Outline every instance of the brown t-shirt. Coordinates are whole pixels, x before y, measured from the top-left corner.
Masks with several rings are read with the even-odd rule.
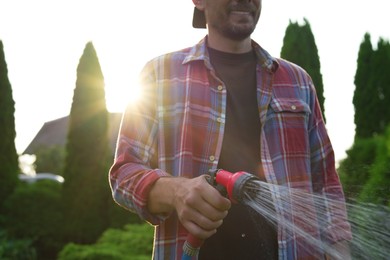
[[[216,71],[217,76],[225,83],[227,90],[227,99],[226,116],[224,136],[218,168],[227,170],[231,172],[244,171],[251,173],[258,173],[260,165],[260,134],[261,128],[257,103],[256,86],[256,56],[253,51],[242,54],[225,53],[209,48],[210,60]],[[234,203],[222,226],[218,229],[217,233],[205,241],[200,251],[199,259],[277,259],[278,251],[277,242],[276,227],[273,226],[259,214],[247,206]]]

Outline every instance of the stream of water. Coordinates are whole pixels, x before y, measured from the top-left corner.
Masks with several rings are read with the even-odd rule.
[[[337,200],[332,200],[328,195],[326,200],[324,200],[324,195],[314,195],[299,189],[294,189],[271,184],[256,180],[250,182],[245,186],[243,202],[240,202],[249,206],[259,214],[263,215],[276,228],[282,228],[286,232],[288,236],[294,236],[302,248],[305,247],[320,259],[326,254],[333,259],[344,259],[343,255],[330,243],[325,240],[320,238],[311,231],[325,228],[329,222],[329,216],[327,208],[346,207],[348,214],[348,219],[351,226],[353,239],[350,243],[350,248],[352,259],[365,260],[390,260],[390,211],[389,207],[372,204],[365,204],[356,202],[350,203],[341,203]],[[275,207],[270,202],[276,199],[280,202],[276,207],[279,214],[275,214]],[[292,218],[289,214],[291,208],[294,208],[295,215]],[[314,204],[316,211],[312,210]]]

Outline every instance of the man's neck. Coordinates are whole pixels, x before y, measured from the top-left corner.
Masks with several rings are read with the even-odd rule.
[[[208,46],[214,49],[225,52],[232,53],[244,53],[248,52],[252,49],[251,42],[251,38],[249,37],[243,40],[238,41],[227,38],[215,33],[213,33],[209,31],[208,38]]]

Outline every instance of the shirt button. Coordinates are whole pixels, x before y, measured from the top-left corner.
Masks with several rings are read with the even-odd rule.
[[[222,85],[218,85],[217,89],[220,91],[223,90],[223,86]]]
[[[243,232],[241,235],[242,238],[245,238],[246,236],[245,232],[244,234]]]
[[[296,106],[294,105],[292,105],[291,108],[292,110],[296,110]]]
[[[209,158],[210,161],[214,161],[215,160],[215,156],[211,155]]]

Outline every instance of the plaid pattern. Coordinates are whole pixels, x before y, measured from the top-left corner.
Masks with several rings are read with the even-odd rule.
[[[227,93],[223,82],[217,78],[210,63],[205,38],[193,47],[160,56],[147,63],[141,74],[142,100],[128,107],[123,116],[117,148],[115,161],[110,171],[110,183],[115,201],[155,226],[154,259],[180,259],[187,232],[180,224],[175,213],[168,216],[158,216],[150,214],[147,209],[148,192],[155,181],[162,176],[178,176],[195,177],[216,168],[223,140]],[[299,188],[311,193],[323,193],[325,202],[328,194],[332,194],[332,199],[337,198],[341,204],[326,209],[330,223],[321,235],[319,229],[309,231],[316,237],[322,236],[331,241],[350,239],[349,225],[346,220],[346,213],[343,203],[344,197],[335,168],[334,156],[331,144],[327,134],[311,79],[301,68],[284,60],[273,58],[255,42],[252,43],[258,57],[257,76],[257,97],[262,128],[261,137],[261,160],[262,170],[267,182],[293,188]],[[314,257],[297,244],[297,234],[289,234],[280,226],[278,232],[279,259],[310,259]],[[293,202],[287,214],[281,212],[282,202],[274,198],[276,210],[282,217],[290,219],[297,225],[305,223],[293,214],[296,209]],[[307,208],[315,211],[314,206]]]

